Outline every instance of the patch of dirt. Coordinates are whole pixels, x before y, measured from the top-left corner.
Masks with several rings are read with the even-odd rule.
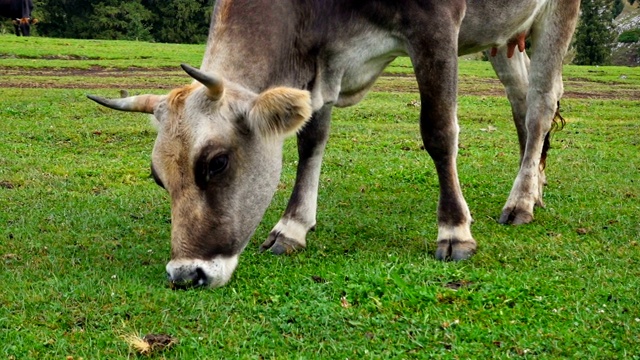
[[[145,89],[172,89],[181,84],[189,84],[189,77],[179,67],[161,68],[153,68],[131,67],[122,69],[108,68],[97,66],[93,66],[87,69],[69,68],[48,68],[28,69],[17,67],[0,67],[0,88],[28,88],[51,89],[124,89],[128,88]],[[153,79],[172,79],[163,84],[129,81],[125,82],[125,79],[132,79],[135,77]],[[84,77],[87,81],[77,82],[63,80],[68,77]],[[115,81],[103,80],[106,78],[113,78]],[[92,79],[101,79],[99,82]],[[33,80],[27,80],[32,76]]]
[[[145,74],[172,73],[176,76],[188,76],[178,67],[170,67],[148,68],[141,67],[115,68],[108,68],[100,66],[92,66],[88,69],[68,68],[46,68],[26,69],[22,67],[0,67],[0,76],[42,76],[49,77],[53,76],[57,77],[74,76],[109,77],[129,77],[137,73]]]
[[[587,99],[617,100],[637,100],[640,96],[640,91],[634,90],[619,91],[605,92],[592,92],[584,91],[586,92],[566,90],[562,98]]]
[[[319,276],[314,276],[316,275],[312,276],[312,280],[316,283],[326,283],[327,281],[327,280]]]
[[[154,84],[156,85],[142,84],[120,83],[98,84],[93,83],[73,84],[61,84],[53,82],[41,82],[37,83],[31,82],[6,82],[0,81],[0,88],[23,88],[28,89],[28,88],[51,89],[128,89],[132,88],[139,89],[165,89],[169,90],[174,88],[177,86],[169,85],[162,85]]]
[[[593,89],[589,89],[590,85],[579,82],[583,79],[571,78],[564,82],[565,88],[563,98],[580,99],[625,100],[637,100],[640,96],[640,89],[635,89],[615,87],[610,87],[605,91],[598,91]],[[504,88],[498,79],[484,79],[461,77],[458,84],[459,88],[458,95],[493,96],[506,96]],[[373,85],[372,91],[390,92],[405,92],[418,93],[418,87],[415,78],[412,74],[387,74],[380,77],[378,81]],[[594,82],[584,78],[583,81],[592,84]]]
[[[15,187],[13,183],[9,181],[3,181],[5,180],[1,181],[0,182],[0,188],[9,189],[14,189],[14,187]]]
[[[461,281],[450,282],[444,285],[444,287],[449,288],[447,289],[457,290],[461,288],[465,288],[470,286],[474,284],[473,282],[465,280],[459,280]]]
[[[0,54],[0,59],[32,59],[55,60],[98,60],[101,58],[95,58],[77,55],[50,55],[34,56],[30,56],[10,54]]]
[[[88,69],[66,68],[41,68],[30,70],[19,67],[0,67],[0,88],[76,89],[125,89],[129,88],[144,89],[172,89],[179,85],[184,78],[184,85],[189,82],[188,76],[178,67],[149,68],[139,67],[131,67],[123,69],[108,68],[99,66],[94,66]],[[570,78],[565,83],[565,89],[564,98],[583,99],[618,99],[635,100],[640,98],[640,89],[620,88],[611,87],[605,91],[589,89],[585,82],[593,83],[587,79]],[[489,96],[505,97],[505,91],[498,79],[484,79],[461,77],[459,81],[459,95]],[[384,73],[373,86],[372,91],[389,92],[418,93],[418,88],[414,74],[390,73]],[[168,81],[163,84],[151,83],[136,83],[121,81],[106,82],[92,82],[93,78],[105,78],[124,79],[136,77],[162,79],[171,77],[174,81]],[[76,83],[50,79],[35,80],[40,77],[45,78],[86,77],[86,82]],[[35,77],[34,81],[27,81],[23,77]]]

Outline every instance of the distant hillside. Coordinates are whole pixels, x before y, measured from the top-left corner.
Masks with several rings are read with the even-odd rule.
[[[635,43],[623,43],[619,42],[615,44],[612,53],[612,63],[615,65],[640,66],[640,42],[636,41]],[[615,32],[619,35],[625,31],[636,30],[640,30],[640,10],[638,2],[637,0],[633,6],[626,3],[623,12],[614,20]]]

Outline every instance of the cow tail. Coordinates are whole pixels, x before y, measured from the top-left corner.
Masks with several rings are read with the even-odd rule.
[[[566,126],[566,121],[559,111],[561,111],[560,104],[560,100],[557,103],[557,107],[553,120],[552,118],[553,123],[551,128],[549,132],[547,133],[545,137],[541,156],[540,165],[541,170],[544,170],[546,167],[546,161],[548,150],[551,149],[551,133],[557,131],[561,131]]]

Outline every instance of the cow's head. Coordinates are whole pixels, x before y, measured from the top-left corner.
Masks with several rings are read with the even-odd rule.
[[[175,285],[209,285],[214,287],[224,285],[230,278],[238,262],[238,258],[258,225],[277,187],[280,178],[283,138],[298,131],[311,116],[310,94],[306,91],[289,88],[273,88],[257,94],[241,86],[210,75],[184,64],[183,69],[196,80],[193,84],[173,91],[166,96],[144,95],[115,99],[107,99],[89,96],[93,100],[108,107],[119,110],[152,113],[157,121],[158,134],[151,158],[151,172],[157,183],[169,192],[171,200],[171,260],[166,267],[169,280]]]
[[[30,29],[31,25],[37,24],[38,20],[34,18],[24,17],[23,18],[15,19],[12,21],[15,28],[16,35],[18,36],[22,35],[23,36],[30,36]]]

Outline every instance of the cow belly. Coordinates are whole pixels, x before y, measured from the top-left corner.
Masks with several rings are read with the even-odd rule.
[[[344,107],[353,105],[359,102],[364,96],[389,63],[402,54],[389,54],[378,58],[372,59],[361,65],[361,67],[345,74],[341,86],[341,90],[337,101],[335,105],[339,107]]]
[[[323,79],[312,92],[314,99],[314,110],[328,103],[341,107],[353,105],[361,100],[387,65],[397,57],[408,55],[404,41],[383,29],[364,25],[356,35],[348,31],[338,38],[334,39],[331,48],[325,50],[334,56],[325,57],[327,62],[319,69],[318,78]],[[458,53],[462,55],[479,51],[492,47],[503,46],[520,34],[528,32],[536,18],[549,4],[551,0],[510,0],[510,6],[505,6],[499,1],[467,0],[468,5],[459,34]]]
[[[372,30],[339,43],[339,48],[331,52],[337,55],[328,62],[323,79],[323,95],[325,102],[332,102],[335,106],[342,107],[353,105],[360,101],[382,72],[386,66],[398,56],[406,55],[402,41],[386,32],[379,30]]]
[[[499,47],[504,45],[518,34],[528,32],[537,16],[549,2],[549,0],[510,0],[510,6],[498,6],[499,2],[480,0],[467,0],[468,7],[459,33],[459,55],[474,53],[492,47]]]

